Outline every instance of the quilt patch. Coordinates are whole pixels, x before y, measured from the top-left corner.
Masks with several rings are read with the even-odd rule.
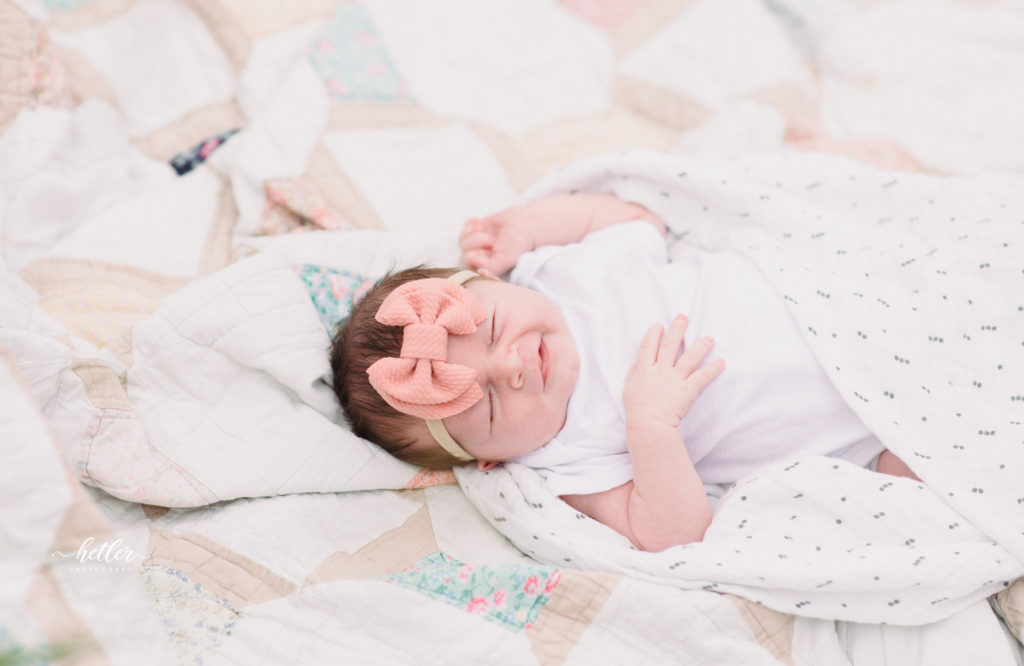
[[[42,4],[50,11],[70,11],[93,3],[96,0],[42,0]]]
[[[164,627],[177,650],[180,663],[202,663],[201,654],[219,645],[230,635],[241,614],[233,605],[190,579],[181,571],[162,566],[144,566],[143,571],[145,587],[153,600]]]
[[[210,154],[240,130],[236,128],[224,132],[211,137],[188,150],[184,151],[173,157],[169,162],[179,176],[185,175],[206,161]]]
[[[334,98],[341,100],[406,100],[411,98],[405,84],[381,41],[364,9],[359,4],[347,4],[339,8],[330,21],[326,23],[313,40],[309,58],[314,68],[321,76]]]
[[[561,570],[550,566],[537,566],[514,565],[473,567],[441,552],[428,556],[399,573],[381,577],[387,581],[420,593],[496,623],[512,631],[521,631],[531,626],[561,579]]]
[[[350,311],[354,303],[361,298],[373,287],[374,281],[353,272],[322,266],[305,264],[296,267],[296,271],[307,289],[321,322],[332,336],[337,327]]]
[[[266,198],[266,207],[263,214],[262,229],[265,234],[289,233],[314,229],[330,230],[335,231],[347,226],[342,216],[330,206],[321,192],[314,186],[302,178],[283,178],[264,181],[264,191]]]

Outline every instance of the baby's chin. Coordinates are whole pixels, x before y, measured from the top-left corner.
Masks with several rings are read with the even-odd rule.
[[[561,418],[554,422],[558,425],[552,427],[549,432],[536,440],[522,450],[518,455],[521,456],[538,450],[542,448],[552,441],[561,431],[564,426],[567,419],[567,404],[560,410]]]

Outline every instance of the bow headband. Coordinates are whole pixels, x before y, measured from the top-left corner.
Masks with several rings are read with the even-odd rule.
[[[374,318],[382,324],[403,327],[403,341],[399,357],[385,357],[377,360],[367,370],[370,383],[390,406],[406,414],[423,417],[431,434],[441,447],[460,460],[473,459],[448,433],[440,419],[462,412],[484,397],[474,370],[464,365],[447,362],[448,334],[465,335],[475,331],[485,314],[475,297],[461,285],[478,274],[464,269],[446,279],[431,278],[409,281],[386,296]]]

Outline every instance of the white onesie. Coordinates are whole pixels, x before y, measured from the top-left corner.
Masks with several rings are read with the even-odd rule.
[[[690,318],[684,344],[690,345],[703,336],[713,336],[716,346],[705,362],[721,357],[727,361],[725,371],[704,390],[679,428],[692,461],[704,484],[729,484],[765,465],[809,455],[829,455],[866,467],[884,447],[845,403],[813,355],[782,300],[750,261],[736,253],[695,251],[683,260],[668,262],[666,242],[650,223],[639,221],[613,225],[569,246],[544,246],[522,256],[510,277],[512,283],[536,290],[559,306],[573,337],[580,359],[579,381],[569,403],[566,425],[549,444],[514,460],[537,470],[554,494],[589,494],[613,488],[632,479],[633,471],[625,439],[625,416],[621,398],[627,372],[634,362],[640,341],[651,324],[667,324],[679,312]]]

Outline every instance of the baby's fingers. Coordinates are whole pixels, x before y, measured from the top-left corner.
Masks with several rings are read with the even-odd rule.
[[[665,363],[674,364],[681,348],[683,346],[684,336],[688,326],[688,319],[683,315],[677,315],[673,320],[661,340],[658,350],[658,359]]]
[[[705,337],[698,340],[685,351],[676,362],[675,367],[688,377],[703,361],[711,351],[714,346],[714,340],[709,337]]]
[[[462,248],[473,247],[483,247],[492,245],[495,237],[495,232],[493,223],[488,218],[472,218],[465,223],[459,237],[459,243]]]
[[[460,246],[464,252],[469,250],[486,249],[493,247],[494,238],[491,234],[484,232],[475,232],[473,233],[464,235],[460,240]]]
[[[466,221],[460,234],[460,241],[468,235],[478,232],[483,231],[486,223],[484,219],[476,218],[471,218]]]
[[[687,381],[694,390],[698,393],[702,392],[710,383],[724,371],[725,363],[724,359],[716,359],[716,360],[702,367],[690,374]]]
[[[463,265],[473,270],[491,269],[493,261],[492,254],[489,250],[481,249],[463,250]]]
[[[640,366],[647,365],[654,365],[658,357],[658,343],[661,338],[663,328],[661,324],[655,324],[647,330],[640,344],[637,354],[636,365]]]

